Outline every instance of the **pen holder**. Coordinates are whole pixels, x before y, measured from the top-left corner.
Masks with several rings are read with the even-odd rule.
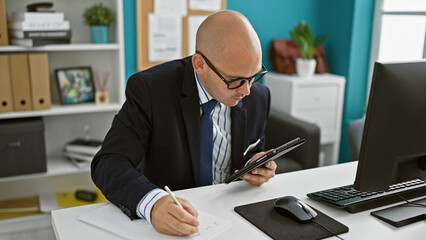
[[[106,104],[110,103],[109,102],[109,96],[108,92],[102,91],[97,91],[95,94],[95,103],[99,105]]]

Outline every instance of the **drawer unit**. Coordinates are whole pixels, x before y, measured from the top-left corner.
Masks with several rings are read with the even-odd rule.
[[[321,130],[321,138],[322,150],[324,150],[325,161],[322,165],[334,164],[338,162],[338,154],[340,139],[345,77],[331,74],[317,74],[310,78],[304,78],[294,75],[290,75],[271,73],[265,74],[264,84],[269,87],[271,94],[271,111],[275,113],[286,113],[303,120],[317,124]]]
[[[305,86],[295,90],[294,97],[294,102],[295,110],[298,111],[321,109],[332,109],[336,107],[337,103],[338,90],[339,90],[337,86],[318,86],[314,87],[310,86]]]
[[[321,143],[328,143],[333,142],[336,129],[338,125],[337,120],[334,116],[335,116],[336,112],[333,110],[329,111],[313,111],[297,112],[293,115],[296,117],[316,124],[320,127],[321,131]]]

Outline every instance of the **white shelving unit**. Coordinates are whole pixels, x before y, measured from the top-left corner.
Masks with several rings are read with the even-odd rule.
[[[326,73],[322,74],[316,74],[310,78],[305,78],[295,75],[291,75],[272,73],[268,73],[264,79],[264,83],[271,91],[271,111],[277,114],[286,113],[298,118],[318,125],[321,129],[320,140],[321,145],[320,150],[321,152],[319,166],[338,164],[338,154],[340,142],[343,104],[345,83],[345,77]]]
[[[85,66],[91,66],[92,70],[98,72],[101,78],[105,72],[109,71],[109,78],[106,88],[110,97],[110,105],[97,105],[93,103],[70,105],[61,105],[54,102],[50,110],[0,113],[0,119],[10,119],[42,116],[44,123],[47,160],[47,172],[7,177],[0,178],[0,200],[33,196],[48,193],[54,193],[60,191],[73,191],[77,189],[89,189],[94,187],[90,177],[90,171],[89,167],[78,168],[61,156],[62,149],[65,143],[75,138],[85,136],[84,128],[89,127],[89,134],[91,138],[103,139],[111,125],[114,116],[121,107],[125,98],[124,94],[125,84],[124,56],[123,19],[122,0],[52,0],[55,11],[65,12],[65,19],[70,21],[72,32],[71,44],[42,46],[38,47],[6,46],[0,46],[0,54],[5,54],[29,52],[48,52],[51,83],[55,80],[54,71],[57,68]],[[85,9],[99,2],[111,8],[115,15],[115,21],[110,27],[110,44],[90,44],[90,27],[85,25],[82,15]],[[34,226],[42,227],[50,225],[50,214],[12,219],[0,221],[0,233],[34,229]],[[13,11],[22,12],[26,10],[26,5],[35,2],[32,0],[6,0],[6,9],[9,20]],[[52,83],[52,100],[55,100],[55,87]]]

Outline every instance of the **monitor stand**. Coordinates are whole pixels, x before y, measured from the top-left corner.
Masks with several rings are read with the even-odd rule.
[[[372,215],[396,227],[400,227],[419,221],[426,219],[426,207],[422,206],[415,205],[410,203],[406,203],[381,210],[376,211],[369,213]],[[426,198],[410,202],[415,203],[426,205]]]

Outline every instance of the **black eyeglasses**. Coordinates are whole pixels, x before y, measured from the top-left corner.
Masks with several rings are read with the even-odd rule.
[[[267,71],[264,65],[262,63],[262,71],[248,78],[242,78],[234,79],[229,81],[224,78],[215,68],[209,60],[202,53],[197,50],[196,49],[196,53],[201,55],[206,62],[209,67],[218,75],[225,84],[227,84],[228,89],[233,90],[231,89],[236,89],[240,87],[245,84],[246,80],[250,86],[255,82],[259,81],[267,72]]]

